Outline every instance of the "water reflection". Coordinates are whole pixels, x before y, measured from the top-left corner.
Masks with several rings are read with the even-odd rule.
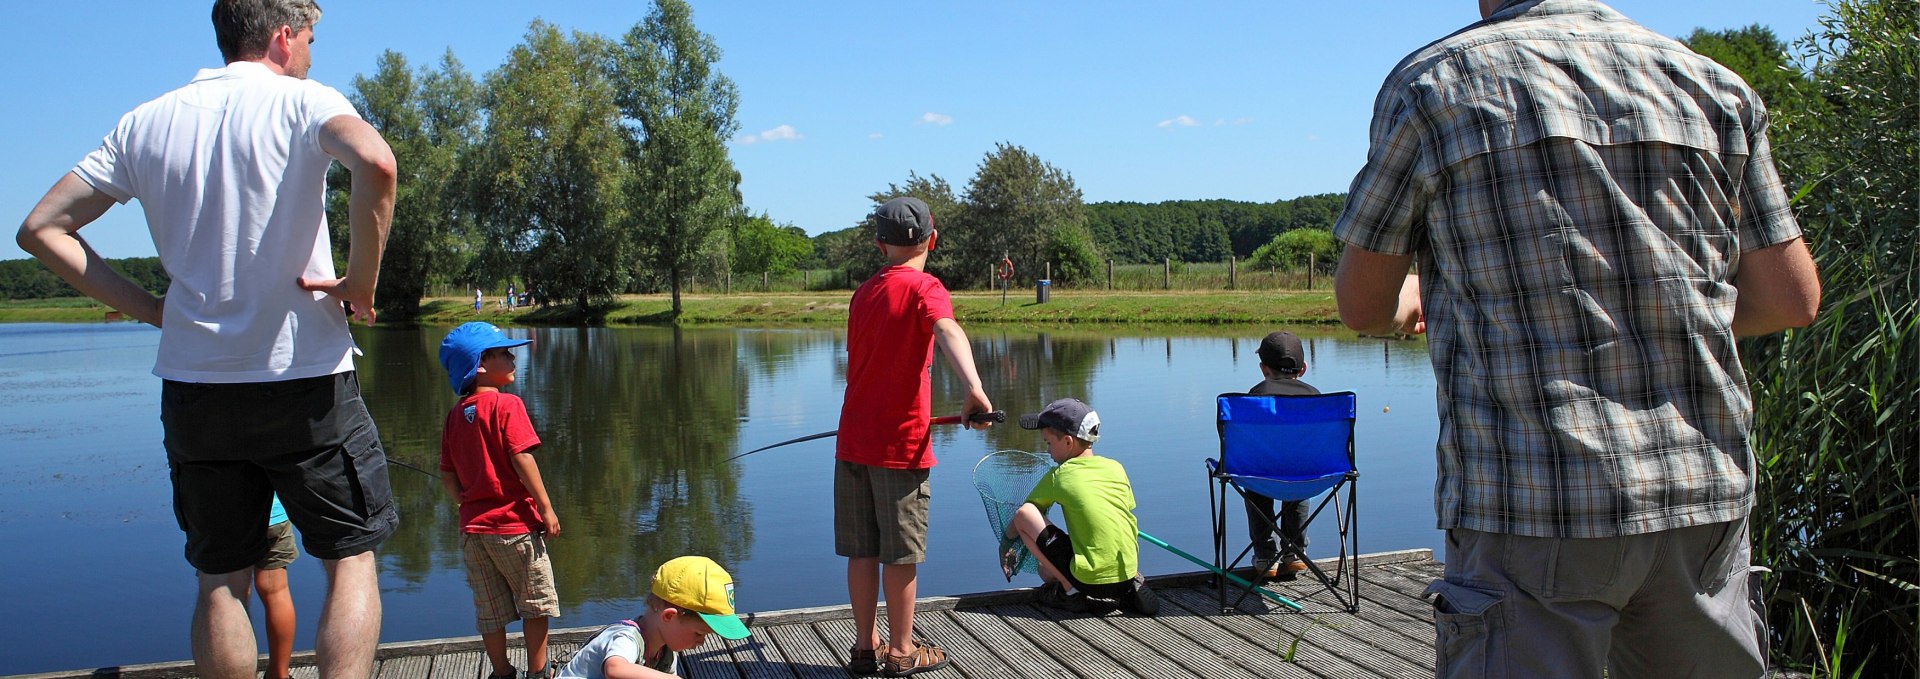
[[[637,614],[653,566],[676,555],[702,553],[726,564],[738,579],[740,606],[749,611],[845,603],[844,561],[832,554],[830,439],[794,445],[723,463],[731,454],[836,427],[846,372],[845,335],[835,329],[508,329],[535,342],[521,350],[517,386],[543,442],[537,457],[565,531],[550,543],[562,604],[561,627],[596,625]],[[0,541],[34,545],[48,557],[0,566],[0,581],[18,584],[27,610],[60,610],[53,621],[0,618],[0,637],[45,640],[2,654],[0,674],[185,658],[192,580],[172,518],[157,419],[158,381],[148,375],[158,332],[124,325],[0,327],[0,390],[16,397],[0,419]],[[1259,381],[1254,348],[1267,329],[1020,329],[971,327],[975,364],[996,407],[1017,415],[1067,395],[1088,401],[1103,414],[1103,435],[1096,451],[1124,463],[1134,483],[1141,528],[1191,552],[1204,553],[1210,539],[1202,459],[1218,454],[1212,397]],[[1422,345],[1305,334],[1312,383],[1325,389],[1359,392],[1362,551],[1438,546],[1432,525],[1433,385]],[[390,474],[403,523],[380,553],[387,641],[471,635],[472,609],[460,559],[457,508],[428,474],[394,466]],[[984,433],[937,426],[928,563],[921,568],[920,592],[932,596],[1002,588],[993,535],[971,482],[972,464],[990,451],[1042,449],[1038,433],[1003,425]],[[391,457],[437,472],[441,421],[455,402],[436,357],[444,329],[355,328],[363,390]],[[290,570],[302,628],[295,646],[310,649],[324,581],[316,560],[304,558]],[[124,634],[103,657],[95,634],[131,609],[161,614]],[[958,412],[959,388],[942,359],[934,360],[935,414]],[[1141,567],[1152,574],[1193,569],[1177,557],[1143,546]]]

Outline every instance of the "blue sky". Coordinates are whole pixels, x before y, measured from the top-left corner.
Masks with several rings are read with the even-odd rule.
[[[1364,159],[1371,102],[1386,71],[1408,52],[1478,18],[1476,0],[1264,2],[696,2],[694,21],[725,50],[720,69],[740,86],[740,137],[730,147],[748,207],[816,234],[853,225],[872,207],[864,197],[914,173],[940,175],[961,190],[996,141],[1021,145],[1072,175],[1088,202],[1218,198],[1265,201],[1344,190]],[[13,104],[0,108],[6,163],[0,166],[0,209],[9,233],[49,185],[94,147],[125,111],[189,80],[197,68],[219,65],[205,2],[108,0],[92,3],[0,3],[0,60],[14,65],[0,79]],[[348,92],[354,75],[370,74],[382,50],[397,50],[416,65],[433,64],[449,47],[476,77],[496,67],[536,17],[568,29],[618,36],[645,16],[651,2],[575,1],[569,2],[321,0],[326,14],[316,30],[311,78]],[[1616,0],[1614,8],[1668,36],[1760,23],[1790,41],[1811,29],[1826,7],[1815,0]],[[109,258],[153,254],[137,203],[114,208],[82,233]],[[11,238],[0,239],[0,259],[24,257]]]

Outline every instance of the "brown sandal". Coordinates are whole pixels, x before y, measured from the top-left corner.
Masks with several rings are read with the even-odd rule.
[[[949,661],[943,649],[935,645],[927,644],[918,644],[914,652],[906,655],[888,655],[882,669],[886,676],[903,676],[940,669],[948,665]]]
[[[849,649],[850,659],[846,667],[850,675],[868,675],[878,673],[880,668],[874,649],[856,649]]]

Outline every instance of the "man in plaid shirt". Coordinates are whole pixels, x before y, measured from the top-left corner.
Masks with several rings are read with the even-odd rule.
[[[1439,676],[1547,677],[1760,676],[1765,671],[1765,620],[1752,601],[1746,523],[1756,471],[1749,447],[1752,407],[1733,338],[1806,325],[1815,316],[1820,285],[1771,158],[1764,105],[1737,75],[1591,0],[1479,0],[1484,20],[1409,55],[1386,79],[1374,108],[1368,162],[1355,179],[1334,233],[1347,244],[1335,285],[1342,321],[1357,331],[1378,334],[1428,332],[1439,402],[1437,525],[1448,532],[1445,577],[1427,590],[1435,598]]]

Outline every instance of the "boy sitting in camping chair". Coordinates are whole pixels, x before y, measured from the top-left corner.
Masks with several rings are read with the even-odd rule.
[[[1115,460],[1094,455],[1091,444],[1098,438],[1099,416],[1085,403],[1071,398],[1053,401],[1041,413],[1021,416],[1020,425],[1025,429],[1041,429],[1051,458],[1059,465],[1042,478],[1010,521],[1002,553],[1003,569],[1010,569],[1017,552],[1014,535],[1036,556],[1043,582],[1037,603],[1080,613],[1101,613],[1120,607],[1138,615],[1151,616],[1158,612],[1158,600],[1138,571],[1137,521],[1132,511],[1136,503],[1124,468]],[[1059,503],[1072,535],[1047,521],[1046,510]]]

